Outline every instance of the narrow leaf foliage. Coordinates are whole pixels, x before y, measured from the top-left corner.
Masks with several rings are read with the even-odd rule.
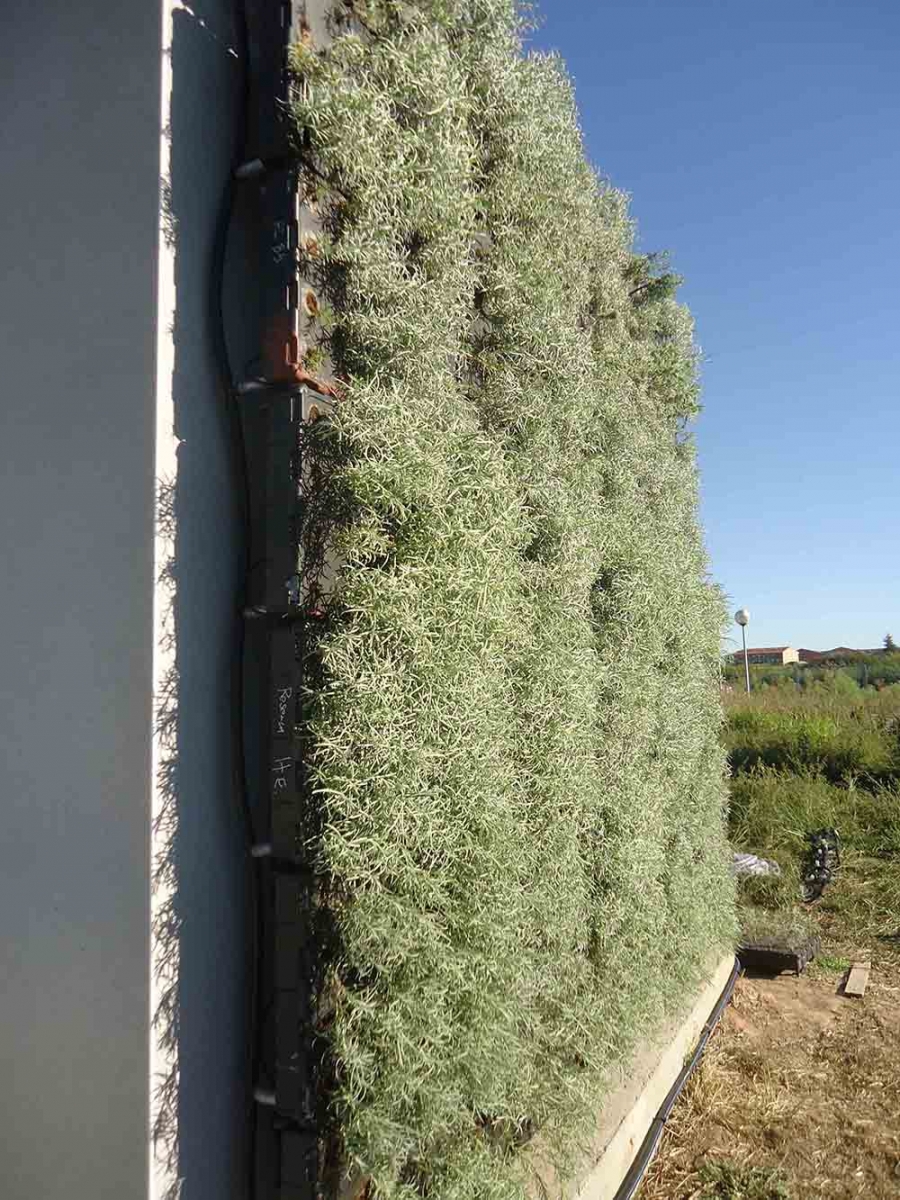
[[[329,542],[341,562],[310,695],[312,774],[340,949],[333,964],[327,1037],[334,1068],[333,1110],[347,1158],[380,1197],[521,1198],[528,1183],[530,1134],[565,1167],[599,1106],[612,1069],[649,1025],[680,1003],[733,934],[733,901],[723,829],[724,761],[718,745],[721,597],[710,584],[697,520],[695,454],[684,427],[697,410],[696,357],[689,314],[673,299],[678,280],[651,256],[637,256],[625,198],[597,177],[586,161],[570,85],[558,60],[521,51],[521,15],[511,0],[358,0],[327,50],[298,46],[292,63],[300,85],[292,115],[306,167],[305,184],[329,226],[314,263],[332,316],[325,347],[345,385],[327,433],[328,485],[312,511],[330,513]]]

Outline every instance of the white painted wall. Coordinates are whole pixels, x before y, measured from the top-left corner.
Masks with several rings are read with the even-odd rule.
[[[208,273],[215,212],[231,158],[236,69],[227,4],[204,0],[188,9],[139,0],[118,3],[9,0],[3,12],[5,62],[0,81],[0,155],[4,180],[0,248],[0,542],[4,567],[0,599],[0,1055],[4,1097],[0,1127],[0,1194],[4,1200],[143,1200],[179,1190],[184,1200],[216,1200],[243,1195],[245,1023],[244,853],[231,790],[227,690],[234,598],[235,538],[228,455],[211,358]],[[239,360],[254,353],[252,311],[232,321]],[[167,535],[154,541],[156,477],[166,485]],[[150,943],[153,918],[166,937],[168,976]],[[229,268],[233,296],[247,291],[240,252]],[[151,1120],[167,1132],[151,1156]],[[151,910],[151,865],[163,876]],[[161,996],[173,1001],[150,1030]],[[166,818],[153,835],[152,811]],[[158,1083],[172,1084],[162,1105]]]

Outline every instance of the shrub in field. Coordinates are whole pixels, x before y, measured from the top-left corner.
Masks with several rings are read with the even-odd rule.
[[[698,1194],[700,1200],[790,1200],[790,1194],[780,1171],[746,1166],[728,1162],[708,1161],[701,1164],[699,1173],[703,1188]]]
[[[326,349],[345,385],[326,434],[332,543],[343,561],[317,653],[322,668],[311,693],[311,778],[324,823],[321,851],[340,947],[330,975],[327,1037],[334,1069],[333,1107],[347,1156],[383,1196],[520,1197],[525,1171],[517,1146],[536,1127],[554,1154],[573,1147],[602,1093],[604,1076],[650,1022],[679,1002],[733,935],[733,887],[726,869],[718,655],[724,605],[709,581],[696,516],[695,460],[684,426],[698,408],[691,320],[671,296],[677,281],[656,259],[635,254],[626,202],[587,167],[568,81],[556,59],[522,55],[516,7],[507,0],[359,0],[351,24],[325,52],[298,46],[293,66],[303,81],[294,111],[305,182],[328,226],[312,263],[331,311]]]
[[[892,653],[887,653],[881,656],[867,656],[852,667],[852,674],[858,684],[865,687],[885,687],[900,683],[900,654]]]
[[[796,663],[786,666],[764,666],[754,665],[750,666],[751,686],[754,690],[774,688],[786,688],[792,691],[803,685],[805,668]],[[723,682],[743,693],[745,685],[745,671],[743,663],[735,664],[727,661],[723,666]]]
[[[862,692],[850,682],[850,688],[813,686],[800,693],[761,693],[729,701],[725,740],[733,773],[764,766],[800,771],[814,769],[836,784],[854,776],[871,785],[888,782],[900,773],[900,697],[891,693]]]

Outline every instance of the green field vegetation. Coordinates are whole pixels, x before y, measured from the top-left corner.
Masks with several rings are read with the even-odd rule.
[[[770,922],[831,923],[831,935],[840,938],[883,938],[888,947],[900,931],[900,686],[862,689],[838,671],[802,688],[773,687],[745,695],[733,692],[726,697],[727,722],[724,737],[733,771],[729,825],[734,846],[779,862],[781,878],[752,878],[741,881],[744,927],[755,936]],[[799,881],[808,831],[830,826],[838,829],[844,845],[844,863],[837,881],[811,910],[799,905]]]
[[[837,671],[800,689],[792,685],[757,689],[749,695],[734,692],[729,698],[725,743],[733,773],[745,772],[759,765],[792,771],[811,770],[836,785],[857,777],[862,787],[894,781],[900,774],[900,687],[893,685],[880,689],[859,687],[843,671]]]
[[[811,664],[800,663],[783,666],[750,665],[751,687],[755,691],[781,687],[788,690],[803,689],[820,684],[832,689],[851,691],[853,687],[872,687],[876,689],[900,683],[900,652],[880,652],[875,654],[856,653],[831,660],[819,660]],[[739,690],[745,686],[745,671],[742,663],[727,662],[723,668],[724,682]]]
[[[721,596],[709,582],[696,515],[696,457],[685,427],[698,408],[691,317],[672,297],[677,281],[661,260],[636,252],[625,198],[596,177],[586,162],[569,83],[556,59],[521,54],[516,6],[506,0],[359,0],[355,26],[323,53],[299,45],[292,64],[303,81],[294,110],[304,183],[328,226],[304,270],[317,277],[328,315],[325,347],[345,385],[342,400],[308,446],[327,488],[304,529],[307,545],[329,540],[343,561],[317,649],[322,675],[309,694],[312,783],[322,811],[321,863],[338,937],[321,1027],[335,1077],[331,1105],[345,1163],[370,1179],[377,1197],[496,1200],[522,1196],[527,1178],[519,1144],[538,1128],[543,1148],[563,1161],[597,1111],[607,1071],[664,1012],[685,1001],[712,957],[734,943],[734,907],[724,827],[724,753],[719,742]]]

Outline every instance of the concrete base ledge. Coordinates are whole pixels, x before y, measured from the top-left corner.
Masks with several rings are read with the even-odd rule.
[[[535,1145],[532,1163],[536,1177],[530,1190],[536,1200],[561,1200],[564,1196],[584,1200],[614,1200],[662,1104],[699,1040],[702,1031],[727,984],[734,965],[734,954],[728,954],[710,972],[685,1013],[667,1022],[639,1047],[620,1076],[620,1081],[609,1094],[600,1114],[595,1134],[574,1179],[565,1184],[541,1156],[539,1147]]]

